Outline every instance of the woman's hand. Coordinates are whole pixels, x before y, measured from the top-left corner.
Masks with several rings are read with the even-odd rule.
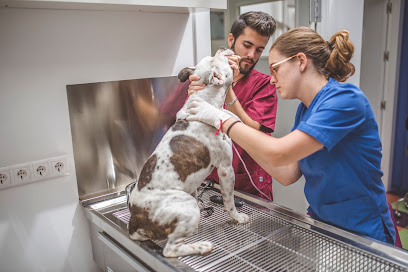
[[[228,62],[230,66],[233,71],[233,76],[234,78],[238,76],[240,73],[239,66],[240,60],[241,62],[241,57],[237,55],[230,55],[232,56],[227,56],[228,60]]]
[[[235,117],[239,120],[240,119],[230,112],[226,110],[218,109],[213,106],[204,100],[198,97],[195,97],[190,100],[187,106],[186,112],[188,115],[186,119],[189,121],[200,121],[212,126],[216,128],[220,130],[221,124],[230,118]]]
[[[205,85],[205,84],[197,82],[201,79],[200,78],[198,75],[190,75],[189,77],[189,81],[191,82],[189,86],[188,93],[189,96],[196,92],[201,90],[204,89]]]

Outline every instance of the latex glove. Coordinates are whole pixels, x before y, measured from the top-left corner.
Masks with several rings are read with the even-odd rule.
[[[205,123],[214,127],[218,130],[221,126],[220,119],[223,123],[227,120],[233,117],[240,119],[234,115],[234,114],[224,109],[218,109],[213,106],[204,100],[198,97],[192,98],[187,106],[186,112],[188,115],[186,120],[191,121],[200,121]]]

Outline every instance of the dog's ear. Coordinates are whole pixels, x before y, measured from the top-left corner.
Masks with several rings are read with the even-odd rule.
[[[187,67],[183,69],[179,72],[178,76],[178,80],[179,78],[180,82],[184,82],[188,79],[190,75],[194,73],[195,67],[191,68],[193,67]]]

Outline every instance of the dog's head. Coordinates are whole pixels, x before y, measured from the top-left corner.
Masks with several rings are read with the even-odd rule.
[[[188,79],[190,75],[194,74],[200,76],[200,82],[212,86],[227,86],[231,85],[233,78],[233,74],[228,62],[227,56],[235,54],[232,50],[223,47],[217,51],[214,57],[206,57],[200,61],[196,67],[189,67],[182,69],[178,75],[178,79],[182,82],[184,82]]]

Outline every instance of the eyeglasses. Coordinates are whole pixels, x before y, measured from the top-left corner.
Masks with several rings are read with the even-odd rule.
[[[290,57],[278,62],[274,64],[271,64],[270,67],[271,75],[272,73],[275,77],[277,71],[278,71],[277,65],[278,66],[283,63],[292,59],[297,56],[297,55],[298,54],[294,55]]]

